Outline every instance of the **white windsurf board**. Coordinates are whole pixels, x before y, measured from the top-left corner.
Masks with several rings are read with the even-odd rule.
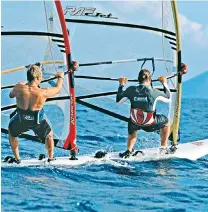
[[[105,162],[110,160],[123,161],[136,161],[140,162],[145,161],[150,161],[166,159],[171,158],[179,158],[192,160],[196,160],[206,155],[208,155],[208,139],[204,139],[206,140],[201,140],[177,145],[177,149],[175,153],[173,154],[162,154],[164,155],[159,154],[159,149],[157,148],[149,148],[140,150],[145,154],[138,153],[136,156],[130,156],[130,157],[126,159],[119,157],[119,152],[110,152],[106,154],[103,158],[99,158],[99,159],[94,157],[94,154],[90,155],[88,155],[78,156],[78,160],[69,160],[70,157],[57,157],[56,160],[52,161],[48,164],[47,159],[37,160],[39,159],[28,159],[22,160],[20,164],[16,164],[14,163],[10,164],[6,162],[2,162],[2,167],[15,166],[21,167],[30,166],[60,166],[75,167],[81,165],[92,163],[102,162],[105,163]]]

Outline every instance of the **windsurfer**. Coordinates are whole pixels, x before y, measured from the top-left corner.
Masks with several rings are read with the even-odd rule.
[[[57,72],[56,77],[58,78],[57,83],[55,87],[47,88],[40,88],[39,86],[42,80],[42,70],[40,66],[35,65],[31,65],[28,69],[27,73],[27,77],[28,83],[22,82],[17,83],[11,91],[9,95],[10,98],[16,98],[16,102],[17,106],[16,114],[11,118],[9,125],[9,141],[15,158],[11,159],[10,163],[21,163],[18,146],[18,141],[17,137],[22,133],[28,130],[32,130],[41,141],[45,144],[48,154],[48,161],[53,160],[53,154],[54,146],[53,133],[51,125],[44,112],[43,107],[46,99],[54,96],[58,94],[61,90],[63,82],[64,76],[64,72]]]
[[[116,103],[123,103],[129,99],[131,103],[131,111],[130,118],[128,124],[128,140],[127,149],[124,153],[120,153],[120,157],[124,158],[128,158],[131,154],[133,150],[134,145],[136,141],[137,135],[138,130],[143,130],[147,132],[151,132],[159,130],[160,132],[161,143],[160,152],[162,154],[168,153],[167,145],[168,141],[168,137],[170,132],[170,126],[168,118],[164,115],[160,114],[156,114],[156,101],[162,101],[167,103],[171,101],[171,96],[170,91],[167,84],[167,79],[165,76],[161,76],[157,79],[163,84],[164,92],[158,90],[151,87],[151,75],[149,71],[143,68],[139,73],[138,77],[139,85],[137,86],[129,86],[124,92],[123,89],[124,85],[127,83],[128,79],[124,77],[119,78],[119,86],[116,99]]]

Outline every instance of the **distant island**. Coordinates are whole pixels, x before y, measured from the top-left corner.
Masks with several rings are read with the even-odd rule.
[[[205,71],[205,72],[191,79],[186,81],[183,83],[183,87],[182,96],[185,98],[207,98],[208,100],[208,71]]]

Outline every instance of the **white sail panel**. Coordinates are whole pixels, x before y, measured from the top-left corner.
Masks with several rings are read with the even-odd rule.
[[[120,1],[62,1],[72,51],[73,59],[78,61],[80,65],[78,72],[75,72],[75,79],[76,101],[78,103],[127,122],[129,115],[130,104],[121,105],[115,104],[115,97],[118,85],[118,78],[122,76],[128,77],[129,81],[127,86],[136,85],[139,71],[143,68],[147,69],[152,73],[153,83],[153,88],[162,85],[155,80],[162,75],[169,76],[168,83],[172,93],[172,101],[170,105],[161,105],[157,108],[158,112],[168,115],[171,123],[173,122],[175,101],[176,101],[176,79],[170,76],[176,75],[177,42],[172,10],[171,5],[171,1],[132,1],[128,2]],[[48,63],[43,66],[45,79],[52,78],[57,71],[67,71],[65,57],[65,51],[66,49],[59,20],[54,2],[50,1],[39,1],[37,2],[3,2],[2,27],[2,70],[7,70],[24,65],[33,64],[37,62],[45,61]],[[69,132],[69,109],[70,103],[69,82],[67,74],[64,81],[64,86],[60,94],[46,105],[44,109],[52,122],[56,139],[57,145],[61,147]],[[14,78],[10,79],[9,74],[2,75],[2,86],[15,83],[20,80],[25,80],[25,71],[13,72]],[[40,86],[54,86],[55,81],[47,81]],[[4,110],[3,113],[7,118],[7,122],[3,120],[6,127],[8,123],[8,111]],[[4,89],[1,94],[6,98],[9,92]],[[2,106],[8,106],[14,102],[8,101]],[[49,115],[53,109],[53,115]]]
[[[2,33],[2,71],[9,70],[14,68],[43,62],[43,76],[45,80],[55,76],[57,71],[65,72],[67,69],[65,59],[65,47],[62,32],[55,5],[55,3],[51,1],[16,2],[9,2],[2,2],[2,26],[3,24]],[[57,97],[69,96],[69,82],[68,77],[65,77],[62,90],[55,98],[57,100],[48,101],[44,108],[46,114],[52,125],[56,146],[62,147],[69,133],[69,112],[70,102],[69,98],[61,101]],[[2,86],[14,84],[20,81],[26,81],[26,75],[27,67],[18,71],[2,75]],[[3,108],[7,106],[15,103],[13,99],[9,99],[8,96],[10,89],[3,89],[1,93],[2,95],[2,104]],[[7,129],[9,121],[9,114],[15,109],[15,105],[12,109],[2,111],[2,128]],[[49,81],[41,84],[41,87],[47,87],[56,86],[56,79],[53,81]],[[32,131],[27,133],[33,135]]]
[[[171,1],[115,1],[111,2],[107,1],[71,1],[69,2],[63,2],[63,6],[65,13],[65,17],[70,34],[70,38],[72,42],[73,56],[82,64],[104,61],[108,61],[107,63],[102,65],[85,66],[81,66],[79,70],[76,74],[76,86],[77,96],[82,95],[116,91],[118,85],[118,81],[104,81],[82,78],[79,76],[87,76],[105,78],[105,77],[117,79],[122,76],[126,76],[129,79],[137,79],[140,68],[145,68],[151,71],[153,80],[162,75],[169,76],[176,74],[176,36],[172,10]],[[89,99],[83,99],[81,100],[129,118],[129,104],[124,105],[115,105],[115,95],[100,97]],[[169,109],[166,105],[159,105],[158,112],[164,113],[169,116],[170,122],[173,123],[176,88],[176,78],[169,78],[168,84],[172,92],[172,103],[169,105]],[[137,59],[140,61],[121,63],[110,63],[110,61],[126,60],[131,61],[131,59]],[[135,82],[129,82],[127,86],[138,84]],[[154,81],[153,86],[162,85]]]

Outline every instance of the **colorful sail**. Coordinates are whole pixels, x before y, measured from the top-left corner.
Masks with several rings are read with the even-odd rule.
[[[130,107],[129,103],[122,105],[116,104],[115,97],[117,90],[119,77],[124,76],[129,79],[128,86],[137,84],[137,76],[142,67],[151,71],[153,80],[153,86],[161,90],[163,89],[157,78],[162,75],[168,76],[168,82],[172,95],[172,102],[167,106],[162,104],[157,108],[157,112],[165,113],[169,118],[171,125],[171,136],[175,144],[177,143],[180,117],[181,85],[180,67],[181,63],[181,50],[176,1],[134,1],[130,2],[118,1],[62,1],[39,1],[35,2],[2,2],[2,9],[2,90],[1,94],[6,100],[2,102],[2,114],[3,132],[6,132],[9,120],[9,115],[15,108],[13,100],[8,100],[9,85],[26,79],[25,66],[39,62],[43,63],[45,83],[40,86],[54,86],[56,80],[50,80],[58,70],[66,72],[63,89],[57,97],[48,100],[48,104],[44,108],[52,123],[56,142],[56,146],[67,149],[76,149],[76,106],[75,102],[108,115],[123,121],[128,121]],[[80,62],[79,72],[73,72],[71,54],[72,49],[74,59]],[[53,109],[53,115],[49,114]]]
[[[77,102],[83,105],[99,111],[124,121],[127,121],[129,117],[129,104],[124,105],[115,105],[115,95],[117,91],[118,82],[118,78],[125,75],[129,80],[128,86],[137,84],[137,76],[142,67],[151,71],[153,80],[153,86],[162,90],[162,86],[157,80],[158,76],[164,75],[168,77],[168,84],[172,94],[172,100],[168,108],[162,104],[158,105],[157,112],[165,113],[169,118],[171,125],[171,137],[177,144],[180,115],[181,87],[180,78],[181,53],[180,36],[177,10],[175,1],[154,1],[150,2],[146,1],[115,1],[111,2],[103,1],[72,1],[63,3],[65,14],[65,19],[70,30],[70,38],[72,42],[73,54],[77,60],[81,63],[79,71],[75,75],[76,82]]]
[[[37,2],[4,2],[2,5],[2,21],[3,25],[2,32],[2,70],[2,91],[1,93],[3,98],[2,103],[2,131],[6,133],[9,121],[9,116],[16,107],[14,100],[8,99],[8,94],[12,86],[7,87],[8,84],[13,84],[26,79],[26,75],[27,65],[39,63],[42,64],[43,70],[43,77],[47,82],[41,84],[41,87],[50,87],[56,85],[56,79],[47,81],[48,79],[53,78],[58,71],[66,72],[71,70],[69,69],[71,61],[68,59],[70,47],[68,36],[67,29],[64,30],[63,24],[59,17],[62,11],[60,9],[60,2],[39,1]],[[76,100],[72,97],[73,89],[70,80],[69,74],[67,74],[64,80],[63,88],[59,94],[54,98],[48,100],[48,104],[44,108],[46,114],[52,124],[56,146],[67,149],[76,149],[76,111],[73,107],[74,114],[70,113],[72,105],[75,104],[69,99]],[[21,135],[26,138],[38,140],[31,132]],[[59,97],[63,97],[60,101]]]

